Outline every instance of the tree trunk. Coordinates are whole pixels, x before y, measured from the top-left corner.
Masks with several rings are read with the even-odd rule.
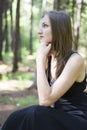
[[[77,50],[78,50],[78,46],[79,42],[78,44],[79,40],[79,31],[81,18],[81,14],[82,4],[83,0],[78,0],[76,1],[77,3],[77,11],[76,20],[74,28],[74,43],[75,41],[74,49]]]
[[[69,2],[71,1],[67,0],[54,0],[53,7],[53,9],[57,10],[61,10],[68,11],[69,6]]]
[[[33,41],[32,43],[33,35],[33,10],[34,0],[31,0],[31,11],[30,24],[30,34],[29,47],[29,53],[32,54],[33,52]]]
[[[53,7],[53,9],[58,10],[60,10],[61,0],[54,0]]]
[[[14,49],[14,53],[13,64],[13,68],[12,72],[16,72],[18,69],[18,64],[19,58],[18,60],[19,53],[18,55],[19,51],[20,39],[20,29],[19,25],[20,15],[20,0],[17,0],[17,4],[16,13],[16,22],[15,35]]]
[[[69,0],[65,0],[65,10],[68,11],[69,5],[70,0],[69,2]]]
[[[5,38],[4,36],[6,42],[5,47],[5,52],[8,52],[9,51],[8,38],[8,26],[7,15],[7,11],[6,8],[4,14],[5,12],[5,25],[4,34]]]
[[[3,43],[3,34],[2,27],[3,23],[2,25],[3,22],[2,21],[3,17],[2,19],[3,11],[3,2],[4,1],[0,0],[0,60],[2,63],[3,59],[2,53]]]
[[[47,2],[47,0],[43,0],[42,3],[42,14],[44,14],[46,10]]]
[[[74,21],[75,14],[75,10],[76,2],[75,0],[72,0],[72,7],[71,5],[72,10],[71,14],[72,18],[72,23],[74,28],[74,23],[75,19]],[[74,33],[74,29],[73,27],[73,31]]]
[[[11,32],[11,48],[13,51],[13,46],[14,42],[13,44],[14,40],[14,36],[13,23],[13,16],[12,7],[12,3],[11,1],[10,9],[10,13],[11,25],[10,24]]]

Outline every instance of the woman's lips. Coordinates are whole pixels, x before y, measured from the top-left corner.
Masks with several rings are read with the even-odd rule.
[[[40,36],[40,39],[44,38],[42,37],[44,36]]]

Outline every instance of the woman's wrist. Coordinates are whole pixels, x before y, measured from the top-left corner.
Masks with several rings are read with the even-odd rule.
[[[45,57],[43,58],[37,58],[36,60],[36,64],[39,66],[45,67],[46,65],[46,58]]]
[[[37,69],[41,69],[39,68],[44,69],[45,69],[46,63],[42,62],[37,62]]]

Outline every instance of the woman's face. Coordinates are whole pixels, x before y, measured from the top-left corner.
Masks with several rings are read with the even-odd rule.
[[[49,15],[45,15],[41,20],[40,27],[38,34],[39,34],[40,42],[46,42],[47,44],[52,42],[52,33],[50,20],[48,16]]]

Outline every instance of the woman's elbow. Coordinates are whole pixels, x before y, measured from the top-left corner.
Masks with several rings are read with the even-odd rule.
[[[52,102],[52,101],[45,99],[43,101],[42,99],[39,103],[39,105],[49,107],[47,106],[51,106]]]
[[[47,102],[43,101],[41,101],[40,100],[39,105],[47,107],[50,106]]]

